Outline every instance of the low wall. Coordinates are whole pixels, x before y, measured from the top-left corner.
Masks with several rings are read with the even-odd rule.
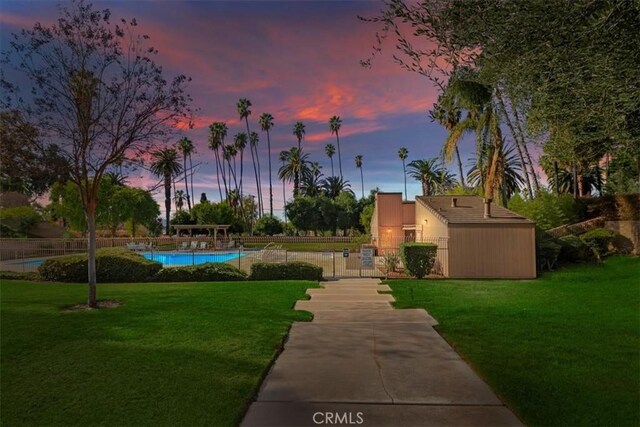
[[[632,247],[631,252],[636,255],[640,255],[640,221],[605,221],[605,228],[613,230],[619,233],[631,243]]]

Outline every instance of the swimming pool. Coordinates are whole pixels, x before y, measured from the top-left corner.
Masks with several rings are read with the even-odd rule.
[[[237,259],[245,255],[241,253],[194,253],[190,252],[186,253],[180,253],[144,252],[139,253],[147,259],[159,262],[166,266],[196,265],[210,262],[221,263]]]
[[[218,263],[222,263],[237,259],[245,255],[242,253],[193,253],[189,252],[185,253],[167,252],[168,253],[156,252],[138,252],[147,259],[159,262],[166,266],[180,266],[201,264],[211,262]],[[12,264],[24,267],[30,267],[34,268],[43,264],[44,259],[32,259]]]

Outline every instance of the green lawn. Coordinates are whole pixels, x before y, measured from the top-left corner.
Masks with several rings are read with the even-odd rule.
[[[548,274],[534,281],[407,280],[389,281],[399,308],[424,308],[439,321],[439,331],[527,424],[576,426],[591,425],[640,425],[640,259],[629,257],[610,257],[603,265],[570,267]]]
[[[317,286],[311,282],[264,282],[98,285],[100,299],[118,299],[124,303],[120,308],[78,312],[61,312],[61,306],[84,302],[86,286],[4,281],[1,286],[1,347],[0,358],[2,385],[2,426],[83,425],[237,425],[279,348],[293,321],[310,319],[310,313],[292,311],[295,300],[304,298],[306,288]]]

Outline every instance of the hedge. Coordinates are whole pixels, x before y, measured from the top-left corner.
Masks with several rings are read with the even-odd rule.
[[[288,263],[255,263],[251,265],[251,269],[250,280],[301,280],[322,281],[323,277],[323,271],[322,267],[312,264],[304,262],[292,262]]]
[[[576,262],[596,262],[598,258],[591,247],[578,237],[573,235],[568,235],[560,238],[559,243],[561,247],[558,257],[558,261],[564,264]]]
[[[24,272],[4,271],[0,271],[0,280],[17,280],[36,281],[40,280],[40,276],[35,272]]]
[[[400,246],[400,255],[406,272],[419,279],[430,274],[434,264],[437,252],[437,245],[429,243],[402,243]]]
[[[160,263],[148,260],[141,255],[132,252],[125,248],[105,248],[97,250],[96,257],[97,280],[104,283],[115,282],[142,282],[156,274],[163,267]],[[43,280],[67,282],[86,282],[88,278],[88,253],[64,256],[48,259],[37,269]]]
[[[246,273],[231,265],[224,263],[205,263],[199,265],[163,268],[148,280],[154,282],[196,282],[219,281],[239,281],[248,279]]]

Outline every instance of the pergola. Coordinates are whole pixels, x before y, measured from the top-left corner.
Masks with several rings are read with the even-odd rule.
[[[211,237],[211,230],[213,230],[213,234],[214,240],[217,240],[218,231],[222,231],[226,240],[227,236],[228,238],[227,231],[230,226],[230,225],[201,224],[196,225],[175,225],[171,226],[176,230],[178,236],[181,230],[188,230],[191,237],[195,228],[197,230],[206,229]]]

